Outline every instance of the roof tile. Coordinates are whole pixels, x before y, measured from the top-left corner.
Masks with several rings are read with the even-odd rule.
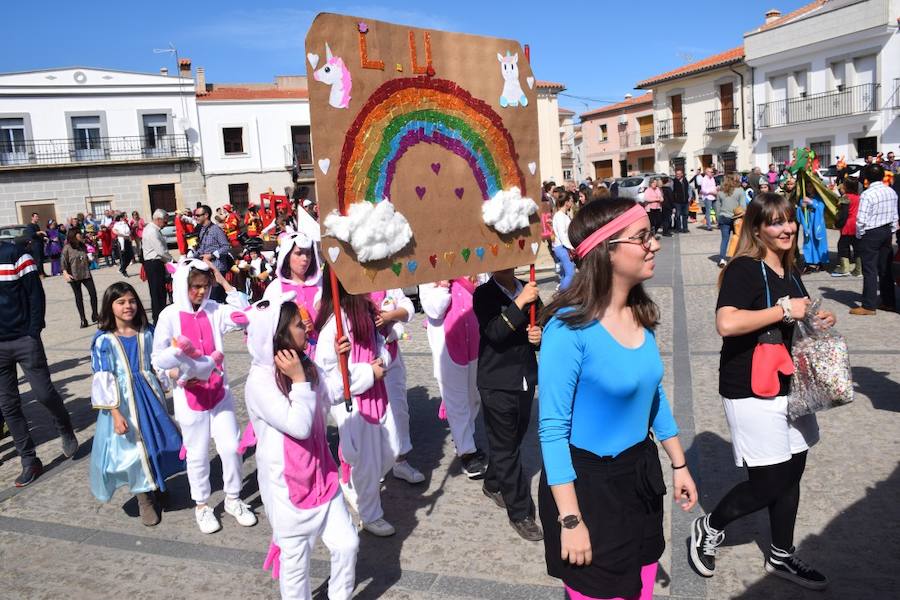
[[[629,107],[652,102],[653,96],[652,92],[648,92],[639,96],[633,97],[618,103],[606,106],[583,113],[579,116],[583,119],[623,109]]]
[[[644,89],[663,82],[699,73],[716,68],[739,62],[744,59],[744,52],[743,45],[720,53],[650,78],[640,82],[635,87],[638,89]]]
[[[254,89],[243,87],[214,86],[212,90],[206,92],[198,93],[198,101],[241,100],[291,99],[308,99],[308,90],[304,89],[278,89],[274,88],[264,89]]]

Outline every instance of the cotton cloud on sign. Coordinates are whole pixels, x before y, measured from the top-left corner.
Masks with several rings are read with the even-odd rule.
[[[512,187],[511,189],[499,191],[489,200],[482,204],[483,219],[486,225],[492,227],[500,233],[505,234],[510,233],[516,230],[528,227],[529,223],[529,216],[536,213],[538,208],[533,199],[522,197],[518,187]]]
[[[409,244],[413,236],[411,228],[406,218],[394,209],[394,205],[386,199],[381,202],[358,202],[351,205],[345,217],[334,211],[326,217],[324,222],[325,234],[350,244],[356,254],[359,261],[365,263],[391,257]]]

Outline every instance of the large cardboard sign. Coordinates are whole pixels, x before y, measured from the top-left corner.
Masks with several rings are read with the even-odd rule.
[[[422,283],[532,263],[539,247],[539,219],[535,199],[540,199],[540,181],[536,174],[539,149],[535,80],[521,46],[515,41],[401,26],[363,18],[321,13],[317,16],[305,40],[318,201],[320,205],[323,253],[348,291],[358,293]]]

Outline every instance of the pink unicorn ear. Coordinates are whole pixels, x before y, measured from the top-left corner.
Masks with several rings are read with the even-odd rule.
[[[166,269],[169,274],[174,274],[177,268],[177,265],[173,262],[167,262],[165,265]]]
[[[246,312],[242,311],[236,311],[231,313],[231,320],[237,325],[241,326],[245,326],[249,325],[250,320]]]

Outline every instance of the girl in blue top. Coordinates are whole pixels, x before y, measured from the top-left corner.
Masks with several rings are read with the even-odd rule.
[[[658,310],[641,285],[653,276],[654,256],[660,247],[645,211],[628,198],[588,203],[577,215],[568,230],[579,268],[569,289],[562,293],[547,307],[539,371],[539,433],[545,466],[538,491],[548,573],[562,580],[572,600],[596,598],[651,598],[658,560],[665,546],[662,528],[664,482],[651,427],[672,461],[675,493],[685,511],[695,506],[697,489],[686,467],[685,456],[677,436],[677,427],[661,385],[663,368],[653,332],[658,320]]]

